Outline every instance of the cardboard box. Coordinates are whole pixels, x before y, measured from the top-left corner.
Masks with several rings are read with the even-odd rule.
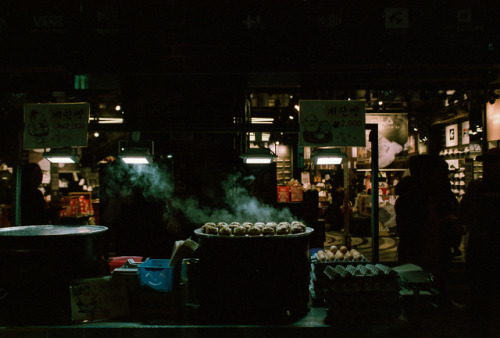
[[[78,280],[75,284],[70,286],[71,309],[72,319],[74,321],[96,320],[117,318],[129,315],[129,308],[128,295],[126,285],[123,279],[113,278],[109,276],[85,279]]]

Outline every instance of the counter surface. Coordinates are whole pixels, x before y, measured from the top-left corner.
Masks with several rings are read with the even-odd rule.
[[[270,337],[300,337],[329,336],[334,337],[351,336],[379,336],[384,337],[400,335],[408,329],[408,325],[404,320],[388,325],[371,326],[367,325],[325,325],[326,309],[321,307],[313,307],[305,317],[292,323],[271,325],[224,325],[220,324],[214,325],[201,325],[192,323],[180,324],[159,324],[135,322],[113,321],[104,321],[71,325],[47,326],[0,327],[0,337],[42,337],[46,338],[61,337],[71,338],[76,337],[86,338],[93,337],[126,337],[147,338],[164,336],[173,337],[201,337],[205,338],[216,337],[257,337],[261,338]]]

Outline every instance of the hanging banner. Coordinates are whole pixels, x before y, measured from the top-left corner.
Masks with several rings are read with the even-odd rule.
[[[362,100],[357,101],[349,100],[344,101],[336,100],[302,100],[299,102],[300,108],[299,118],[300,124],[300,129],[299,146],[365,146],[365,102]]]
[[[56,148],[69,147],[87,146],[88,134],[88,129],[90,114],[90,105],[87,103],[49,103],[45,104],[24,104],[24,149]]]

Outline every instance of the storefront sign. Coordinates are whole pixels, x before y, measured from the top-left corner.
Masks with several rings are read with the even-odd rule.
[[[385,29],[409,29],[409,21],[408,8],[385,8],[384,10],[385,16]]]
[[[300,100],[300,146],[365,146],[365,101],[317,100]]]
[[[24,149],[55,148],[78,146],[87,146],[89,117],[90,117],[90,105],[87,103],[50,103],[46,104],[24,104],[24,121],[25,125],[24,132]]]

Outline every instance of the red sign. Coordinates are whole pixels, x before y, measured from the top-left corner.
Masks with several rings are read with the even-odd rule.
[[[277,201],[280,203],[286,203],[290,202],[289,186],[278,186],[277,189]]]
[[[303,200],[303,188],[300,186],[292,186],[291,189],[291,202],[302,202]]]

